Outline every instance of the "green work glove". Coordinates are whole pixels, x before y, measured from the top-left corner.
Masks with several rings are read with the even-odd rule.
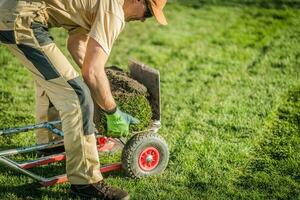
[[[105,114],[105,115],[107,119],[107,135],[110,137],[125,137],[129,135],[129,125],[132,124],[138,124],[139,122],[139,120],[135,118],[130,115],[123,112],[117,108],[115,112],[111,114]]]

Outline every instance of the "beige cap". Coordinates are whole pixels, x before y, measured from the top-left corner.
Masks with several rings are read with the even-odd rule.
[[[152,12],[152,13],[158,22],[159,24],[163,25],[167,25],[167,21],[164,15],[163,10],[164,7],[167,2],[167,0],[146,0],[148,3]]]

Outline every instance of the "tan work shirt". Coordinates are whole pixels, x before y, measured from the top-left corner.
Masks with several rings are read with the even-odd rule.
[[[122,7],[125,0],[43,0],[46,2],[47,10],[49,17],[48,21],[49,27],[62,27],[68,30],[70,35],[79,32],[86,33],[95,40],[99,43],[107,54],[109,54],[111,50],[112,46],[114,42],[125,25],[124,13]]]

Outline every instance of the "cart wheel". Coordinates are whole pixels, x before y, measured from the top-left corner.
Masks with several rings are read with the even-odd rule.
[[[160,136],[154,133],[146,133],[148,134],[142,133],[144,134],[139,134],[135,135],[126,143],[122,152],[122,165],[128,175],[133,178],[139,178],[145,176],[153,175],[162,173],[165,169],[168,163],[169,157],[169,152],[168,147],[164,139]]]

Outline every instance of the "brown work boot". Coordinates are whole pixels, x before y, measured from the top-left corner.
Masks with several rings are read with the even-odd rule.
[[[129,194],[125,191],[121,189],[108,185],[103,181],[105,180],[102,180],[98,182],[93,184],[83,185],[71,185],[71,192],[75,195],[77,195],[84,198],[85,199],[94,199],[113,200],[129,200]]]

